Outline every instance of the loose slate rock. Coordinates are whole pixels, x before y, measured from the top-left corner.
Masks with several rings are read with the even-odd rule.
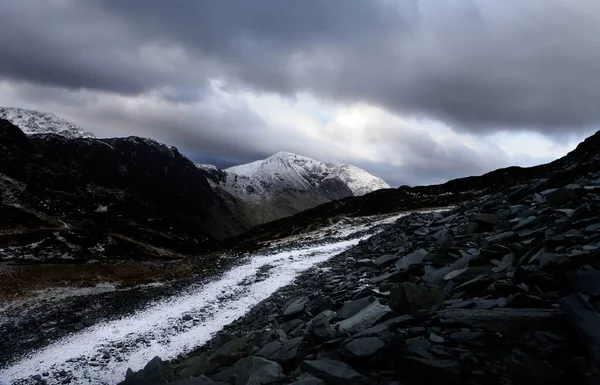
[[[248,339],[248,336],[243,336],[245,337],[238,338],[228,342],[224,345],[218,349],[209,357],[208,361],[210,362],[227,365],[233,363],[246,354],[244,350],[246,343]]]
[[[292,300],[288,303],[284,310],[283,315],[286,317],[292,316],[297,314],[303,312],[305,307],[309,302],[309,298],[304,296],[303,297],[299,297]]]
[[[444,300],[444,293],[439,289],[431,287],[424,287],[409,283],[402,283],[392,287],[389,301],[389,305],[393,311],[399,314],[411,314],[415,317],[420,310],[429,310],[434,307],[443,304]]]
[[[122,384],[125,385],[134,385],[157,384],[164,384],[174,380],[174,374],[172,368],[167,363],[162,361],[157,355],[141,370],[135,373],[128,369],[125,380]]]
[[[373,297],[366,297],[356,300],[346,302],[338,312],[336,317],[340,319],[346,319],[351,317],[355,315],[368,306],[373,302]]]
[[[600,315],[592,308],[584,297],[579,293],[572,293],[559,301],[561,307],[566,314],[589,351],[593,360],[596,365],[600,365]]]
[[[298,337],[284,342],[281,345],[278,349],[263,357],[268,359],[284,365],[292,361],[297,357],[298,353],[298,349],[303,339],[302,337]],[[256,356],[261,356],[258,352]]]
[[[401,258],[396,264],[396,268],[399,270],[406,270],[412,265],[423,264],[423,259],[427,256],[428,252],[423,249],[419,249]]]
[[[372,357],[385,348],[385,343],[378,338],[374,337],[370,337],[366,338],[359,338],[350,340],[349,342],[344,344],[340,350],[340,354],[352,358],[367,358]]]
[[[391,309],[387,306],[381,305],[379,301],[375,301],[354,316],[347,319],[336,324],[339,331],[343,333],[354,334],[364,330],[368,328],[374,324],[385,315],[391,312]]]
[[[282,372],[282,368],[278,363],[258,357],[247,357],[239,360],[235,365],[235,385],[255,385],[270,384],[280,379]]]
[[[386,267],[393,264],[394,262],[400,258],[400,257],[401,256],[388,254],[377,258],[372,261],[372,262],[376,267],[381,268]]]
[[[338,385],[365,385],[372,384],[372,381],[368,378],[355,371],[351,366],[341,361],[326,359],[320,360],[306,360],[301,365],[302,369],[311,374],[324,380],[329,384]]]
[[[312,319],[307,325],[304,335],[309,341],[316,342],[325,342],[334,339],[337,335],[337,334],[330,322],[334,317],[336,313],[331,311],[324,311]]]

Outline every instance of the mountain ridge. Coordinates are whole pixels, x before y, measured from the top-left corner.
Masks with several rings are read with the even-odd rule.
[[[60,135],[69,138],[95,138],[95,135],[72,123],[52,113],[43,112],[39,111],[13,107],[0,107],[0,119],[5,119],[17,126],[27,135],[47,134],[50,133]]]
[[[358,196],[375,190],[390,187],[384,181],[355,166],[326,163],[288,152],[282,151],[264,159],[224,169],[215,166],[197,164],[206,174],[214,188],[225,191],[244,203],[257,219],[253,224],[259,224],[291,215],[323,203],[351,196]]]

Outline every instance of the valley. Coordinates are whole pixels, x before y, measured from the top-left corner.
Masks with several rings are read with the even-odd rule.
[[[88,289],[64,288],[37,292],[28,298],[7,302],[1,309],[0,334],[11,337],[0,342],[0,351],[7,353],[0,357],[0,378],[19,383],[36,383],[32,376],[48,373],[43,379],[49,384],[61,383],[68,378],[77,383],[108,384],[119,382],[128,368],[139,370],[155,355],[174,358],[203,344],[224,326],[239,317],[280,288],[291,283],[296,276],[309,269],[319,270],[319,264],[379,232],[403,215],[364,218],[359,221],[346,221],[315,232],[281,240],[257,253],[236,256],[235,260],[214,254],[215,264],[223,266],[222,273],[207,277],[194,276],[121,290],[107,283]]]

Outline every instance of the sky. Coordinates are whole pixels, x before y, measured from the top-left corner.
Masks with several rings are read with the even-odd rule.
[[[267,157],[279,151],[288,151],[326,162],[353,164],[385,179],[391,186],[440,183],[453,178],[479,174],[510,165],[528,166],[545,163],[564,155],[586,137],[600,129],[600,2],[596,0],[302,0],[199,0],[0,0],[0,106],[29,108],[54,113],[101,137],[142,135],[176,147],[193,161],[226,167]]]

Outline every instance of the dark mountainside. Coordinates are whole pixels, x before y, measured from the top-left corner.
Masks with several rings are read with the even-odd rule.
[[[154,384],[315,384],[363,385],[368,384],[600,384],[600,243],[600,133],[596,134],[563,159],[536,168],[500,170],[479,178],[468,178],[447,183],[461,193],[478,188],[471,194],[482,195],[462,203],[450,211],[433,214],[410,214],[366,241],[307,272],[231,324],[203,346],[168,362],[155,357],[141,372],[128,372],[123,385]],[[442,190],[441,185],[408,190],[422,194]],[[365,202],[396,192],[382,192],[363,198]],[[355,210],[337,210],[357,214],[360,200],[349,199]],[[343,202],[325,207],[343,207]],[[365,204],[365,211],[375,209]]]
[[[402,186],[396,189],[386,189],[375,191],[360,197],[350,197],[318,206],[295,215],[254,227],[249,231],[225,241],[225,246],[251,250],[258,249],[267,242],[328,224],[339,216],[365,216],[428,208],[449,206],[471,199],[499,191],[515,184],[537,178],[550,178],[545,182],[548,188],[559,185],[574,175],[594,169],[597,165],[588,160],[600,151],[600,131],[579,144],[577,148],[562,158],[550,163],[529,168],[511,167],[496,170],[483,175],[455,179],[439,185],[421,186]],[[525,186],[510,199],[518,199],[520,195],[529,193],[531,189]]]
[[[123,281],[127,284],[150,282],[159,277],[178,273],[178,265],[166,270],[161,262],[177,261],[201,254],[217,245],[219,240],[238,233],[247,228],[229,208],[224,194],[216,195],[199,169],[175,149],[150,140],[133,137],[120,139],[69,139],[53,134],[27,136],[8,121],[0,120],[0,261],[19,265],[15,279],[0,281],[0,296],[17,294],[31,285],[45,286],[45,282],[80,281],[84,284],[92,284],[97,281]]]

